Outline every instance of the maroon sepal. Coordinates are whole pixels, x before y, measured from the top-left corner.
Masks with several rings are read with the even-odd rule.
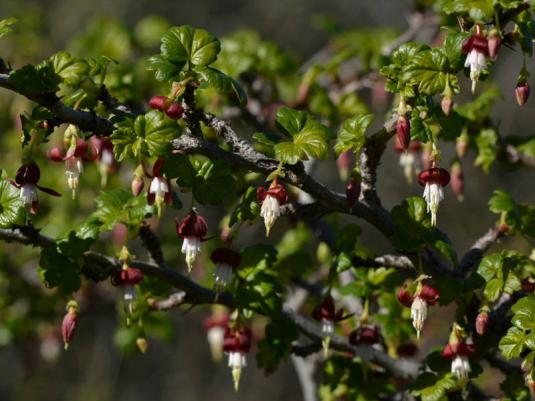
[[[215,327],[227,328],[230,320],[228,313],[222,313],[220,314],[216,314],[206,317],[203,322],[203,326],[205,330],[208,330]]]
[[[179,236],[183,238],[190,237],[194,237],[202,239],[206,235],[207,231],[207,222],[203,217],[192,211],[187,215],[181,223],[176,218],[176,231]]]
[[[268,195],[276,198],[281,206],[288,202],[288,197],[286,189],[284,185],[279,183],[276,177],[272,182],[270,186],[267,190],[263,187],[259,187],[257,190],[257,197],[260,203],[263,203],[265,199]]]
[[[446,169],[435,167],[433,167],[422,171],[418,176],[418,181],[420,185],[424,186],[428,183],[433,184],[439,184],[446,187],[450,181],[450,175]]]
[[[15,178],[15,182],[21,186],[27,184],[36,184],[40,179],[40,170],[38,166],[33,162],[29,163],[31,164],[23,165],[17,170]]]
[[[379,331],[377,326],[364,326],[357,329],[350,333],[349,340],[350,344],[355,345],[355,346],[364,344],[368,345],[372,345],[378,343],[380,338]]]
[[[117,286],[128,285],[136,285],[142,282],[144,278],[142,271],[135,268],[129,267],[125,269],[122,269],[115,274],[112,283]]]
[[[414,296],[410,294],[408,290],[406,285],[404,285],[398,290],[397,297],[398,301],[403,305],[410,308],[414,300]]]
[[[344,315],[343,309],[336,310],[335,304],[334,300],[330,294],[327,294],[324,298],[321,304],[317,305],[312,312],[312,316],[315,320],[319,321],[326,320],[336,322],[341,321],[347,319],[354,314]]]
[[[241,255],[240,253],[228,248],[217,248],[212,252],[210,257],[213,263],[216,264],[223,263],[228,265],[234,268],[237,268],[241,262]]]
[[[232,329],[229,327],[227,327],[224,338],[223,350],[226,352],[236,352],[247,353],[250,351],[252,342],[252,333],[249,327],[244,327],[237,329]]]
[[[433,287],[427,284],[424,284],[421,291],[418,295],[421,298],[426,301],[427,304],[432,306],[436,304],[440,297],[440,295],[438,291]]]
[[[73,148],[73,146],[69,147],[66,154],[63,158],[63,160],[66,160],[70,159],[74,157],[80,158],[84,158],[86,155],[88,148],[87,144],[85,140],[81,138],[76,139],[76,144]]]

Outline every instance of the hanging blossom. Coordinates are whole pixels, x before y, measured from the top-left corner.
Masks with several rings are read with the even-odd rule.
[[[93,159],[97,161],[98,163],[99,172],[101,176],[101,186],[104,187],[107,185],[108,177],[116,168],[116,161],[113,152],[113,145],[111,141],[107,138],[95,135],[90,138],[89,142],[93,155]]]
[[[363,325],[350,333],[348,338],[350,343],[355,346],[362,345],[373,345],[379,343],[380,339],[380,336],[378,327],[374,325]]]
[[[226,310],[218,308],[213,310],[213,313],[204,320],[203,325],[206,332],[207,340],[209,344],[212,357],[215,362],[221,361],[223,356],[223,348],[226,330],[227,330],[230,317]]]
[[[25,206],[32,214],[36,214],[38,210],[38,198],[37,189],[54,196],[61,196],[59,193],[52,189],[37,185],[40,179],[40,170],[37,164],[33,162],[20,166],[16,173],[15,180],[8,179],[12,185],[20,190],[20,197],[23,201]]]
[[[276,176],[267,190],[263,187],[259,187],[257,190],[257,197],[261,205],[261,209],[260,214],[264,220],[266,231],[266,236],[269,236],[270,231],[276,220],[280,217],[281,213],[280,207],[288,202],[288,197],[285,186],[279,183]]]
[[[400,303],[405,306],[411,308],[411,318],[413,322],[413,326],[417,332],[417,338],[419,339],[424,323],[427,318],[428,310],[428,306],[434,306],[440,297],[439,292],[433,287],[427,284],[423,284],[418,280],[416,287],[406,284],[399,289],[397,297]],[[410,291],[414,287],[414,292]]]
[[[185,256],[187,267],[188,265],[188,273],[191,273],[191,270],[196,259],[201,250],[201,243],[207,232],[207,222],[203,217],[197,214],[195,210],[192,210],[184,219],[181,223],[176,219],[176,232],[183,240],[181,251]]]
[[[232,370],[232,374],[234,383],[235,391],[239,391],[239,383],[242,369],[247,366],[246,355],[251,350],[252,337],[252,333],[250,329],[246,327],[234,328],[227,327],[224,337],[224,342],[223,349],[228,355],[228,365]]]
[[[322,303],[316,306],[312,313],[312,318],[322,323],[322,333],[324,337],[323,341],[322,341],[325,359],[328,355],[331,337],[334,333],[334,325],[335,323],[346,319],[352,316],[352,314],[344,315],[344,310],[340,309],[336,310],[335,301],[329,293],[323,298]]]
[[[480,26],[476,26],[476,33],[469,37],[462,45],[462,50],[467,56],[465,62],[465,67],[470,67],[470,78],[472,82],[472,94],[474,92],[481,73],[486,66],[487,58],[489,54],[488,40],[481,32]]]
[[[62,335],[64,343],[65,350],[67,350],[73,336],[78,323],[78,314],[79,308],[77,303],[74,299],[68,302],[66,309],[67,312],[64,317],[62,324]]]
[[[241,254],[228,248],[216,248],[211,254],[210,258],[215,265],[214,280],[214,288],[217,293],[221,292],[232,280],[233,276],[233,270],[237,268],[241,262]]]
[[[113,284],[120,287],[123,293],[123,298],[127,319],[127,325],[129,325],[131,317],[134,311],[134,303],[137,298],[137,294],[135,286],[141,283],[144,278],[142,271],[138,269],[130,267],[124,262],[122,269],[117,273],[113,279]]]
[[[48,155],[50,160],[58,162],[62,161],[65,162],[65,173],[67,177],[67,183],[72,192],[72,198],[75,199],[77,190],[79,185],[79,178],[83,171],[83,161],[93,160],[87,155],[88,147],[86,141],[83,139],[78,137],[77,131],[78,129],[73,125],[69,125],[65,132],[65,142],[69,144],[65,156],[59,147],[54,147],[49,150]]]
[[[150,206],[156,204],[158,217],[161,217],[162,208],[164,204],[172,204],[171,182],[163,175],[162,171],[164,160],[159,158],[155,162],[153,166],[153,174],[147,194],[147,201]]]
[[[439,207],[440,202],[444,199],[444,194],[443,187],[447,185],[450,181],[450,175],[446,169],[436,167],[436,161],[431,161],[431,168],[422,171],[418,176],[418,182],[425,187],[423,197],[427,204],[427,212],[431,214],[431,225],[436,227],[436,217]]]
[[[469,338],[466,342],[464,339],[465,337],[464,330],[454,323],[454,327],[450,335],[449,341],[443,350],[442,355],[444,358],[452,361],[451,366],[451,372],[457,379],[463,388],[467,385],[471,369],[469,361],[469,357],[474,354],[476,350],[474,345]]]
[[[420,159],[419,155],[421,152],[421,143],[418,141],[414,141],[410,142],[409,146],[405,149],[401,144],[397,136],[393,142],[395,151],[400,154],[399,164],[403,169],[404,175],[408,183],[412,183],[414,174],[418,173],[420,169]]]

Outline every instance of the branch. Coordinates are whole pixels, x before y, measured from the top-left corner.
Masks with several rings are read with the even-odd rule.
[[[165,264],[165,262],[159,238],[152,230],[149,225],[145,222],[143,222],[139,230],[139,235],[142,241],[144,246],[150,254],[151,258],[156,264],[161,265]]]
[[[470,249],[468,250],[459,263],[459,267],[458,268],[465,276],[470,274],[474,267],[479,264],[485,252],[505,234],[499,227],[495,227],[490,229],[472,245]]]
[[[164,311],[183,305],[186,297],[186,293],[184,291],[180,291],[172,294],[168,298],[161,300],[148,300],[149,306],[151,310]]]
[[[98,116],[92,112],[76,110],[67,106],[53,93],[45,94],[27,93],[19,91],[9,82],[9,75],[5,74],[0,74],[0,87],[7,89],[24,96],[49,110],[61,121],[65,123],[70,123],[78,126],[81,130],[95,133],[103,135],[111,135],[114,129],[113,123],[107,119]]]

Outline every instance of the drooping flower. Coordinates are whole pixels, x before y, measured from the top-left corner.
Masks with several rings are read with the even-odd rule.
[[[239,391],[239,383],[242,369],[247,366],[246,355],[251,350],[252,336],[252,331],[247,327],[232,328],[227,327],[224,337],[223,349],[228,355],[228,365],[232,370],[232,374],[234,383],[235,391]]]
[[[241,262],[241,254],[228,248],[216,248],[211,254],[210,258],[215,265],[214,282],[215,291],[218,292],[222,291],[232,280],[233,276],[233,270],[237,268]]]
[[[457,379],[463,388],[465,387],[468,382],[469,376],[471,369],[469,361],[470,356],[475,353],[475,346],[469,339],[465,341],[465,335],[463,330],[455,323],[451,333],[449,341],[443,350],[442,355],[444,358],[452,361],[451,368],[451,372]]]
[[[207,223],[205,219],[196,213],[193,209],[184,219],[181,223],[176,218],[176,232],[183,240],[181,251],[185,255],[189,273],[190,273],[197,256],[201,250],[201,243],[207,232]]]
[[[20,190],[20,196],[23,200],[25,206],[32,214],[36,214],[38,210],[38,198],[37,189],[54,196],[61,196],[60,194],[52,189],[37,185],[40,179],[40,170],[37,164],[33,162],[30,163],[23,165],[16,172],[15,180],[8,180],[11,184]]]
[[[415,293],[411,293],[411,286],[405,285],[401,287],[397,294],[398,300],[402,305],[411,308],[411,316],[413,323],[413,325],[417,332],[417,338],[419,338],[425,321],[427,318],[428,310],[428,306],[434,306],[441,296],[435,288],[430,285],[421,283],[421,281],[417,281],[415,288],[413,285],[412,287]]]
[[[94,159],[98,162],[99,172],[101,176],[101,186],[104,187],[106,186],[109,174],[113,172],[116,166],[116,161],[113,152],[113,145],[111,141],[107,138],[95,135],[90,138],[89,142],[92,150]]]
[[[395,151],[400,154],[399,164],[403,169],[404,175],[406,179],[409,184],[413,182],[413,177],[416,172],[420,170],[420,157],[417,157],[421,151],[421,143],[418,141],[412,141],[407,149],[404,149],[400,143],[398,138],[396,137],[393,142]]]
[[[436,167],[436,163],[432,162],[431,168],[422,171],[418,176],[418,182],[425,187],[423,196],[427,204],[427,212],[431,214],[431,222],[432,226],[436,226],[436,217],[440,203],[444,198],[444,194],[443,187],[447,185],[450,181],[450,175],[446,169]]]
[[[137,297],[137,294],[135,286],[141,283],[144,278],[143,273],[141,270],[134,268],[128,266],[126,260],[122,269],[116,273],[113,279],[113,284],[120,287],[123,293],[123,297],[127,319],[127,325],[130,321],[130,317],[134,311],[134,303]]]
[[[366,325],[358,328],[350,333],[349,338],[349,343],[355,346],[360,345],[373,345],[378,343],[380,339],[380,336],[378,327],[374,325]]]
[[[217,362],[221,361],[223,354],[223,348],[225,336],[230,318],[228,313],[223,309],[214,309],[212,314],[205,319],[203,323],[213,360]]]
[[[67,312],[64,317],[62,324],[62,334],[64,345],[66,351],[74,334],[78,321],[78,310],[79,310],[77,302],[73,300],[68,302],[66,309]]]
[[[270,231],[276,220],[280,217],[281,213],[280,207],[288,202],[288,197],[285,186],[279,183],[277,178],[275,178],[267,190],[263,187],[259,187],[257,190],[257,197],[261,205],[261,210],[260,215],[263,217],[266,229],[266,236],[269,236]]]
[[[335,323],[346,319],[352,316],[352,314],[344,315],[344,310],[340,309],[336,310],[335,302],[331,295],[327,294],[323,299],[321,303],[315,307],[312,313],[312,317],[317,321],[321,322],[322,326],[323,342],[324,356],[327,358],[328,354],[331,337],[334,333],[334,325]]]
[[[150,206],[156,204],[158,217],[161,216],[163,205],[172,203],[171,182],[163,175],[162,168],[165,160],[158,158],[153,165],[153,174],[147,194],[147,202]]]
[[[481,29],[478,25],[476,28],[476,33],[474,34],[465,41],[462,46],[462,50],[467,56],[465,62],[465,67],[470,67],[470,78],[472,82],[472,93],[474,92],[481,73],[486,66],[487,57],[489,54],[489,50],[487,38],[481,33]]]

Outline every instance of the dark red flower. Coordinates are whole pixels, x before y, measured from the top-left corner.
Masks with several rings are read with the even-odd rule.
[[[149,188],[147,194],[147,203],[150,205],[157,204],[158,208],[158,216],[161,212],[161,205],[165,203],[166,204],[171,204],[172,202],[171,181],[163,176],[162,168],[164,164],[164,159],[158,158],[155,162],[153,166],[153,173]]]
[[[121,269],[119,272],[118,271],[115,275],[113,283],[118,286],[127,285],[136,285],[142,282],[144,278],[142,271],[138,269],[130,267]]]
[[[316,306],[312,312],[312,316],[315,320],[320,321],[326,320],[327,321],[336,322],[347,319],[353,315],[344,315],[343,309],[336,310],[336,308],[334,300],[330,294],[328,294],[323,298],[322,303]]]
[[[277,199],[280,205],[286,204],[288,201],[288,197],[286,189],[284,185],[279,183],[276,177],[272,182],[270,186],[267,190],[263,187],[258,187],[257,192],[257,197],[260,203],[263,203],[266,197],[269,196],[273,197]]]
[[[479,26],[478,28],[478,32],[477,32],[471,36],[463,43],[462,47],[462,51],[466,54],[473,50],[475,50],[488,56],[489,54],[488,40],[485,36],[479,33]]]
[[[439,300],[440,296],[439,292],[433,287],[431,285],[425,284],[424,284],[418,296],[426,301],[427,304],[432,306],[436,304]]]
[[[240,253],[228,248],[218,248],[211,252],[210,258],[214,264],[225,264],[230,266],[234,268],[237,268],[241,262],[241,255]]]
[[[408,290],[406,285],[404,285],[398,290],[397,297],[399,302],[403,305],[410,308],[414,299],[414,296],[410,294]]]
[[[247,353],[250,351],[252,342],[252,333],[249,327],[241,327],[238,329],[234,329],[227,327],[225,334],[223,348],[224,352],[234,352]]]
[[[438,184],[442,186],[446,186],[450,181],[450,175],[446,169],[435,167],[430,168],[422,171],[418,176],[418,181],[420,185],[424,186],[429,183],[430,184]]]
[[[202,239],[206,236],[207,230],[207,224],[206,220],[195,212],[191,211],[180,223],[177,217],[176,222],[176,231],[178,235],[182,238],[193,237],[197,238]]]
[[[38,184],[40,177],[40,170],[37,164],[33,162],[20,166],[16,173],[15,180],[8,180],[12,185],[21,190],[20,195],[23,200],[25,205],[30,207],[30,211],[32,214],[36,214],[38,210],[38,198],[36,189],[38,189],[53,196],[62,196],[57,192],[50,188],[43,187]]]
[[[378,326],[363,326],[351,332],[349,336],[349,340],[350,344],[355,345],[355,346],[364,344],[368,345],[372,345],[378,343],[380,338]]]
[[[216,314],[213,314],[205,318],[203,322],[203,326],[205,330],[208,330],[215,327],[219,327],[227,329],[228,328],[228,324],[230,320],[228,313],[220,313]]]

